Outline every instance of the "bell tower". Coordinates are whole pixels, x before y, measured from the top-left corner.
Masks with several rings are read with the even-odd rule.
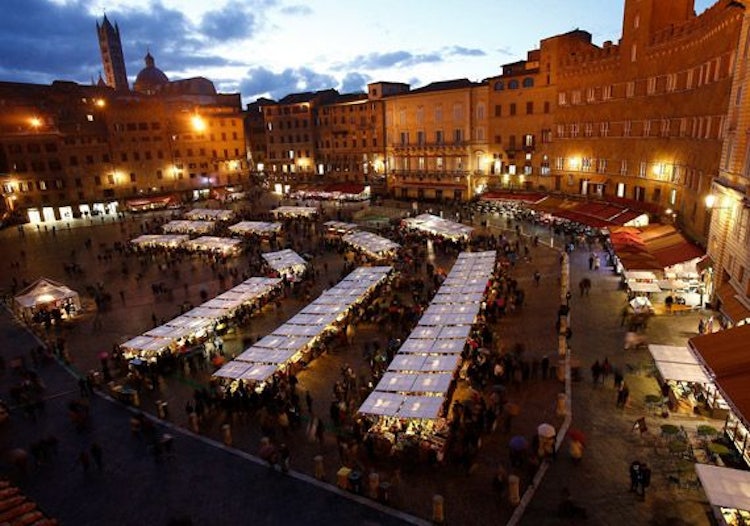
[[[127,91],[129,88],[120,37],[119,27],[112,25],[105,14],[101,26],[97,21],[97,31],[105,76],[106,84],[118,91]]]

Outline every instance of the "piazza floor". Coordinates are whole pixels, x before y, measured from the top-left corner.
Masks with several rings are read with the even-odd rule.
[[[333,429],[329,425],[323,447],[308,442],[303,425],[285,437],[291,451],[292,476],[272,472],[257,458],[261,437],[260,424],[252,419],[232,420],[233,448],[222,445],[223,415],[217,414],[203,422],[197,435],[189,432],[185,405],[196,387],[206,384],[210,373],[174,374],[155,391],[141,396],[141,410],[156,414],[156,400],[168,402],[169,418],[159,426],[175,438],[175,457],[156,462],[142,441],[130,433],[130,409],[98,396],[91,398],[92,427],[79,434],[68,420],[67,404],[80,396],[75,378],[56,363],[39,367],[46,386],[45,413],[34,423],[16,410],[0,430],[3,451],[24,447],[52,433],[61,441],[57,457],[22,476],[3,460],[0,471],[14,480],[48,515],[59,518],[62,524],[166,524],[177,518],[189,518],[193,524],[320,524],[336,520],[359,524],[423,523],[431,520],[433,495],[443,495],[446,524],[518,523],[532,525],[561,523],[555,512],[566,487],[575,502],[587,508],[590,524],[708,524],[708,505],[702,490],[674,488],[666,474],[656,471],[645,502],[628,492],[628,465],[636,458],[659,466],[658,454],[631,432],[633,421],[645,413],[644,395],[657,391],[655,379],[647,374],[648,350],[622,351],[624,330],[618,316],[626,297],[611,269],[589,272],[585,247],[571,254],[571,284],[586,276],[594,282],[590,296],[571,298],[572,354],[583,363],[583,381],[573,384],[573,423],[589,437],[582,464],[572,465],[565,442],[522,517],[490,483],[499,464],[508,465],[508,439],[514,434],[533,435],[540,422],[560,423],[554,405],[563,385],[556,380],[528,380],[510,395],[522,408],[510,434],[499,429],[485,437],[475,465],[469,471],[459,466],[395,465],[388,461],[360,467],[394,483],[389,507],[335,488],[335,474],[341,463]],[[65,338],[72,360],[71,371],[84,373],[99,367],[99,354],[153,327],[152,317],[166,321],[179,314],[180,303],[200,304],[203,290],[210,299],[236,283],[228,274],[186,258],[178,268],[141,267],[110,250],[115,240],[125,243],[142,233],[142,223],[159,221],[164,213],[74,223],[46,229],[27,226],[22,233],[13,227],[0,232],[0,246],[5,256],[0,288],[10,292],[13,277],[30,282],[41,276],[56,279],[85,294],[87,287],[102,285],[112,296],[110,308],[97,314],[90,296],[83,317],[48,336]],[[531,250],[531,261],[519,261],[512,273],[527,294],[523,309],[502,319],[494,329],[504,349],[522,342],[529,357],[555,356],[556,337],[554,325],[559,305],[559,239]],[[363,367],[362,350],[365,342],[379,341],[383,346],[390,335],[379,326],[358,324],[353,342],[315,360],[299,376],[301,392],[311,391],[315,413],[327,417],[333,385],[345,363],[357,371]],[[230,357],[242,352],[246,338],[260,338],[298,312],[307,302],[292,296],[283,300],[281,312],[267,309],[225,339],[225,350]],[[675,316],[656,316],[646,331],[651,343],[682,344],[696,332],[698,312]],[[631,405],[616,411],[613,386],[594,387],[589,380],[588,365],[605,357],[624,371],[631,390]],[[339,279],[344,259],[337,253],[320,253],[316,240],[293,239],[293,248],[299,253],[316,253],[314,263],[320,274],[313,297]],[[0,322],[1,353],[7,364],[18,355],[29,361],[29,350],[39,343],[6,313]],[[105,460],[104,471],[84,473],[75,459],[95,441],[102,446]],[[488,218],[490,230],[514,237],[514,226],[497,217]],[[314,455],[323,454],[326,479],[314,481]],[[7,369],[0,378],[3,398],[18,379]],[[543,243],[551,242],[548,232],[523,225],[523,233],[538,233]],[[76,262],[83,272],[70,275],[64,271],[64,263]],[[240,256],[229,263],[241,275],[247,258]],[[163,282],[169,292],[154,295],[151,284]],[[524,491],[534,472],[525,469],[521,474]],[[265,210],[278,204],[269,198],[255,204]],[[536,269],[543,275],[537,288],[531,279]],[[700,422],[689,417],[681,424],[692,427]],[[648,415],[652,430],[660,423]],[[437,262],[450,267],[450,259]]]

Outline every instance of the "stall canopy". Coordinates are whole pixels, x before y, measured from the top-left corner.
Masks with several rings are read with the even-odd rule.
[[[318,209],[314,207],[296,206],[281,206],[272,210],[271,213],[278,217],[288,217],[292,218],[297,217],[301,217],[312,218],[318,213]]]
[[[493,251],[460,254],[450,272],[441,286],[436,297],[453,298],[453,302],[443,301],[431,304],[410,335],[400,347],[372,394],[359,409],[360,413],[403,418],[426,419],[438,418],[448,395],[455,374],[461,362],[461,355],[480,307],[488,281],[494,269],[497,254]],[[373,406],[377,400],[388,400],[388,411],[373,412]],[[400,398],[391,395],[404,395]]]
[[[161,247],[168,248],[176,248],[189,240],[189,235],[185,234],[145,234],[137,237],[131,240],[131,243],[143,248]]]
[[[691,338],[688,342],[696,357],[711,374],[714,383],[736,415],[746,422],[750,422],[750,353],[747,352],[750,339],[750,324],[732,328]]]
[[[14,304],[16,312],[23,316],[31,316],[36,311],[47,308],[59,308],[70,302],[77,312],[81,307],[79,294],[65,285],[47,278],[41,278],[21,291],[14,299]]]
[[[322,336],[335,329],[334,322],[343,319],[352,308],[369,298],[371,294],[387,277],[394,268],[389,266],[359,267],[353,271],[334,287],[326,291],[298,314],[246,349],[231,362],[241,362],[250,367],[257,367],[251,376],[249,368],[236,379],[265,382],[277,371],[302,359],[304,351],[320,340]],[[231,378],[235,370],[234,366],[218,375]]]
[[[273,222],[249,221],[242,221],[230,226],[229,225],[229,230],[234,233],[242,235],[265,235],[278,234],[281,230],[282,226],[281,223]]]
[[[222,209],[216,209],[196,208],[185,213],[185,217],[190,220],[200,220],[223,221],[229,221],[234,217],[234,213],[232,210]]]
[[[197,251],[216,252],[226,255],[239,253],[242,241],[238,239],[212,236],[202,236],[193,240],[189,240],[182,245],[189,250]]]
[[[347,234],[342,237],[342,241],[355,249],[363,252],[371,257],[380,259],[395,255],[400,247],[399,244],[376,234],[364,231],[359,231]]]
[[[284,276],[288,279],[296,278],[302,275],[305,271],[307,267],[307,262],[292,249],[286,249],[281,251],[265,253],[261,255],[271,269],[279,273],[279,275]]]
[[[454,240],[463,239],[468,239],[474,228],[462,224],[447,220],[437,216],[429,214],[422,214],[412,218],[407,218],[403,220],[403,224],[408,228],[424,232],[433,235]]]
[[[697,463],[695,468],[702,486],[711,505],[742,510],[750,510],[750,472],[743,470]]]
[[[185,338],[189,338],[209,330],[219,319],[233,316],[242,305],[250,305],[271,293],[281,284],[281,280],[277,278],[252,277],[231,289],[193,309],[120,345],[127,358],[139,357],[144,358],[153,357],[179,344]]]
[[[181,233],[206,234],[212,232],[215,227],[215,221],[184,220],[173,220],[161,226],[164,233]]]

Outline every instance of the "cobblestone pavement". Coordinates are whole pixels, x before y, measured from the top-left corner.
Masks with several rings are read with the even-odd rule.
[[[332,520],[346,520],[358,524],[388,524],[432,518],[432,496],[439,493],[445,497],[446,524],[504,523],[514,514],[506,495],[494,489],[490,481],[499,464],[508,465],[507,440],[516,433],[531,437],[541,421],[560,426],[554,403],[564,385],[556,380],[531,379],[509,395],[522,409],[509,434],[499,430],[484,437],[482,449],[470,471],[451,465],[436,467],[388,462],[358,466],[394,483],[390,504],[411,516],[393,516],[360,497],[342,493],[331,485],[341,461],[331,427],[322,447],[308,443],[303,426],[284,437],[292,452],[293,477],[270,472],[251,455],[257,453],[262,433],[255,419],[232,419],[233,449],[221,446],[224,415],[216,414],[202,422],[199,437],[184,431],[188,422],[183,408],[197,386],[205,385],[209,373],[174,374],[161,383],[157,391],[142,393],[141,409],[154,414],[157,400],[168,401],[170,416],[159,428],[175,436],[175,459],[157,463],[139,438],[130,435],[130,410],[97,397],[92,398],[92,428],[77,434],[67,418],[67,403],[79,396],[77,383],[62,369],[50,363],[40,371],[48,387],[45,414],[34,424],[16,412],[0,431],[3,448],[24,447],[51,432],[61,440],[58,458],[26,475],[19,484],[46,511],[66,524],[165,524],[170,517],[188,517],[196,524],[280,523],[317,524]],[[702,491],[673,489],[655,473],[653,488],[644,503],[627,492],[627,467],[635,455],[642,460],[656,454],[630,432],[634,418],[644,413],[643,395],[657,390],[656,381],[642,372],[649,351],[621,351],[624,331],[619,324],[619,311],[626,298],[615,275],[604,269],[590,276],[595,283],[589,298],[572,298],[573,352],[586,374],[591,361],[606,356],[628,373],[632,404],[622,412],[615,412],[612,386],[593,387],[587,378],[573,385],[573,420],[589,437],[583,464],[574,467],[562,450],[523,517],[522,524],[557,524],[556,511],[563,486],[569,488],[575,501],[586,506],[593,524],[681,524],[704,524],[707,506]],[[27,229],[24,236],[13,230],[0,231],[0,244],[8,262],[19,262],[0,285],[9,287],[10,275],[30,281],[43,274],[80,290],[99,281],[113,294],[111,309],[97,315],[92,311],[57,335],[66,338],[77,373],[99,368],[97,354],[152,327],[152,314],[160,320],[177,316],[180,302],[198,303],[201,289],[211,297],[233,284],[220,282],[210,268],[188,259],[180,267],[178,276],[154,266],[122,273],[122,261],[97,258],[115,240],[127,241],[140,233],[140,223],[154,215],[123,221],[48,232]],[[532,250],[531,261],[521,261],[512,273],[527,294],[524,309],[501,320],[494,329],[502,347],[523,343],[528,357],[556,356],[555,320],[559,303],[559,253],[541,246]],[[377,340],[383,344],[389,335],[373,324],[359,324],[353,342],[315,360],[299,377],[301,390],[311,390],[315,413],[325,415],[342,365],[363,368],[361,348],[365,342]],[[258,338],[285,321],[306,304],[303,299],[286,298],[280,313],[267,309],[225,340],[225,349],[231,357],[242,351],[247,336]],[[683,343],[697,325],[697,313],[680,316],[655,318],[648,328],[648,337],[655,343]],[[6,360],[25,355],[34,344],[7,318],[0,329],[5,337],[0,351]],[[105,451],[105,472],[84,474],[75,458],[95,439]],[[336,254],[320,254],[314,262],[321,274],[317,292],[338,277],[344,261]],[[571,284],[587,273],[585,249],[571,257]],[[312,483],[313,456],[323,454],[326,483]],[[61,264],[74,260],[85,270],[83,275],[65,275]],[[154,296],[149,284],[165,280],[172,292]],[[15,380],[8,371],[1,377],[4,394]],[[533,472],[527,467],[520,472],[524,491]],[[534,287],[531,278],[535,270],[542,272],[540,287]],[[489,218],[495,234],[508,225]],[[314,246],[293,246],[299,252],[314,251]],[[17,476],[6,462],[0,466],[10,476]],[[93,239],[91,251],[84,249],[85,239]],[[241,271],[246,260],[240,258],[234,264]]]

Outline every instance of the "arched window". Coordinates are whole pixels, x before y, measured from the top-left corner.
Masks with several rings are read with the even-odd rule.
[[[500,81],[497,81],[494,85],[494,89],[495,91],[499,91],[504,90],[505,86],[504,87],[504,83],[501,79]]]
[[[523,81],[522,86],[525,88],[530,88],[534,86],[534,82],[533,78],[529,77],[527,77],[523,79]]]
[[[513,79],[508,82],[508,89],[518,89],[519,87],[519,82],[517,79]]]

